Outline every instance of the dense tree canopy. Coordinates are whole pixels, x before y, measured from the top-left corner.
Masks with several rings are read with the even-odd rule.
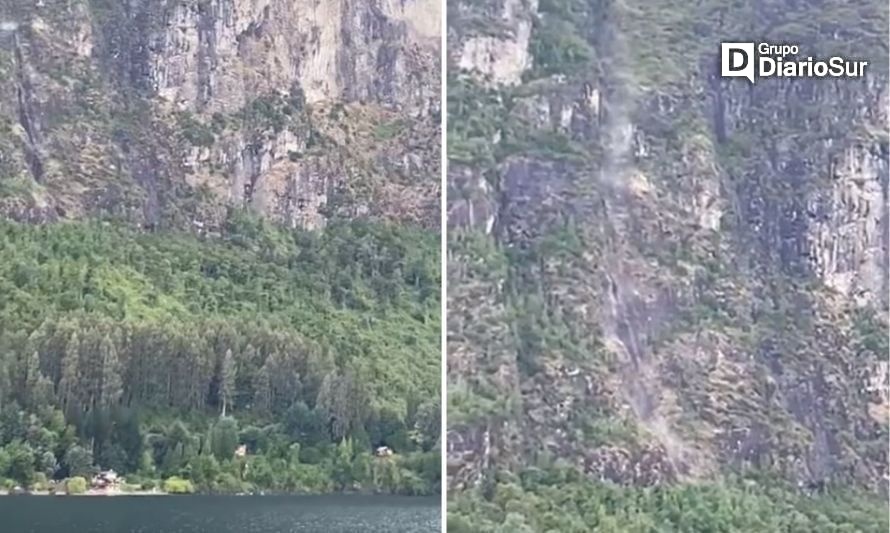
[[[38,472],[51,479],[88,474],[97,468],[112,468],[146,480],[179,476],[203,490],[327,490],[361,488],[413,493],[438,490],[439,265],[437,236],[410,229],[361,223],[335,224],[317,233],[283,231],[239,212],[231,215],[222,235],[201,237],[187,234],[138,232],[110,223],[72,223],[38,227],[0,222],[0,389],[0,477],[30,485]],[[376,459],[370,454],[375,446],[388,446],[397,452],[393,459]],[[234,450],[244,443],[248,456],[235,460]]]
[[[726,481],[644,488],[619,486],[587,479],[572,468],[531,468],[516,476],[502,472],[496,480],[473,492],[466,492],[449,499],[448,530],[454,533],[519,533],[536,531],[566,533],[595,531],[602,533],[698,532],[797,533],[885,532],[889,527],[885,504],[874,495],[827,487],[801,491],[776,478],[731,478]]]

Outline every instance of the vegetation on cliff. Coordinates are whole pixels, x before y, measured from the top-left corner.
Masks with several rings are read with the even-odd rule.
[[[450,24],[479,24],[480,17],[532,23],[530,62],[517,85],[494,85],[485,76],[496,60],[449,71],[448,127],[453,231],[449,231],[449,420],[458,448],[449,456],[451,497],[449,527],[457,531],[874,531],[887,529],[886,505],[869,492],[886,491],[887,459],[886,298],[875,291],[887,266],[866,256],[886,253],[886,240],[875,237],[886,224],[886,137],[861,133],[884,128],[886,84],[886,7],[874,1],[798,3],[768,0],[754,8],[716,0],[693,3],[680,1],[540,0],[534,13],[504,2],[454,2]],[[840,54],[872,61],[871,77],[860,80],[765,80],[753,86],[717,78],[720,40],[798,42],[803,56]],[[505,36],[503,63],[514,59],[523,33],[515,27]],[[564,467],[526,470],[547,454],[564,459]],[[844,283],[865,284],[858,292]]]

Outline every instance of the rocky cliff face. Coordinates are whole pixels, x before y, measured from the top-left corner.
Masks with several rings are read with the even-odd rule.
[[[9,217],[40,221],[102,213],[147,225],[216,225],[228,206],[248,206],[269,217],[298,227],[316,227],[332,216],[366,214],[433,225],[438,219],[439,30],[441,7],[433,0],[390,1],[194,0],[161,1],[59,0],[0,1],[0,212]]]
[[[544,1],[449,2],[449,484],[455,490],[477,486],[495,471],[564,460],[593,478],[642,485],[703,478],[728,470],[770,470],[801,483],[848,482],[876,489],[887,486],[887,421],[888,159],[885,9],[867,1],[853,14],[836,1],[814,8],[778,1],[754,10],[717,1],[697,3],[552,0]],[[795,42],[816,55],[874,56],[866,79],[729,81],[719,77],[719,41],[736,39]],[[862,34],[831,33],[832,24],[863,29]],[[806,29],[791,22],[814,20]]]

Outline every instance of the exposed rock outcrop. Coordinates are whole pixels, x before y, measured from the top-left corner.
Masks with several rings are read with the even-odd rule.
[[[47,220],[103,213],[146,225],[190,226],[192,220],[214,225],[228,207],[248,206],[265,216],[296,226],[317,227],[333,216],[370,214],[434,226],[437,222],[440,93],[439,66],[441,7],[433,0],[331,2],[264,0],[32,2],[0,1],[0,68],[5,75],[0,83],[0,162],[3,166],[0,211],[17,219]]]

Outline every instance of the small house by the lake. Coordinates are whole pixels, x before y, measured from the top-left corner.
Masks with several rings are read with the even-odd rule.
[[[108,470],[106,471],[101,471],[92,478],[91,483],[91,488],[96,489],[104,489],[117,488],[121,482],[120,476],[113,470]]]

